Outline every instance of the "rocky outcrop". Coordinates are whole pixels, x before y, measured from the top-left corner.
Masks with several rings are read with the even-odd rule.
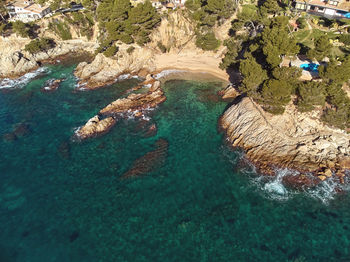
[[[229,84],[223,89],[218,92],[218,95],[222,97],[222,99],[226,100],[230,100],[234,99],[238,96],[240,95],[240,94],[235,87],[231,84]]]
[[[13,44],[14,40],[10,41],[0,41],[0,78],[11,78],[20,76],[39,67],[41,63],[46,61],[51,62],[57,59],[62,56],[69,54],[83,52],[87,52],[92,51],[96,47],[95,44],[79,41],[70,41],[60,42],[53,48],[45,52],[40,52],[34,55],[30,54],[24,50],[25,42],[21,45],[17,44]]]
[[[141,70],[145,68],[148,70],[153,71],[154,68],[152,64],[154,53],[150,49],[137,47],[132,53],[128,53],[127,48],[129,47],[125,45],[120,47],[118,52],[116,56],[111,58],[107,58],[102,54],[98,54],[95,58],[91,63],[83,62],[78,65],[75,71],[75,76],[79,78],[79,86],[83,86],[88,89],[94,89],[116,81],[118,77],[123,74],[138,74]]]
[[[90,119],[85,125],[76,131],[75,136],[79,139],[83,140],[88,138],[97,136],[105,133],[109,131],[111,127],[113,127],[117,120],[124,117],[131,116],[136,118],[145,119],[145,116],[149,110],[164,102],[166,98],[163,91],[160,87],[160,82],[153,80],[141,83],[140,87],[150,88],[149,89],[148,93],[138,94],[133,93],[125,98],[118,99],[100,110],[99,114]],[[156,126],[152,128],[156,130]]]
[[[117,121],[117,120],[112,117],[107,117],[102,119],[100,116],[97,115],[90,119],[89,119],[87,123],[82,127],[77,130],[75,134],[80,139],[85,139],[98,136],[107,132],[114,126]]]
[[[299,113],[293,104],[288,105],[283,115],[272,115],[262,110],[260,106],[253,102],[250,98],[244,97],[234,103],[223,115],[220,120],[220,124],[224,129],[230,144],[244,149],[248,158],[260,167],[263,172],[269,173],[273,173],[275,167],[289,168],[296,169],[302,172],[313,172],[318,175],[320,180],[326,179],[325,173],[341,176],[344,170],[350,168],[350,135],[341,130],[328,127],[319,121],[321,112],[319,111],[314,111],[310,113]]]
[[[50,79],[47,81],[46,81],[45,85],[42,89],[43,92],[49,92],[57,90],[60,85],[60,83],[64,81],[66,79],[62,78],[60,79]]]
[[[119,99],[113,102],[101,110],[100,113],[102,115],[112,115],[129,112],[135,112],[137,117],[142,111],[150,109],[155,107],[166,100],[166,98],[163,91],[160,87],[160,81],[154,81],[152,82],[148,82],[144,83],[145,86],[150,85],[151,86],[148,92],[144,94],[138,94],[132,93],[126,98]]]

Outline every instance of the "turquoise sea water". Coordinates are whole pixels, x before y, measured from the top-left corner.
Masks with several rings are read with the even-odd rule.
[[[48,71],[21,88],[0,88],[0,180],[0,262],[148,261],[350,261],[350,197],[345,194],[332,197],[327,190],[327,185],[314,191],[298,193],[288,191],[281,186],[278,179],[263,182],[247,164],[241,163],[242,153],[226,146],[222,134],[218,133],[217,121],[227,105],[215,95],[221,84],[215,81],[207,82],[173,80],[163,85],[168,100],[151,113],[151,123],[157,123],[158,133],[153,137],[147,137],[147,124],[131,119],[121,121],[106,135],[83,142],[74,142],[71,138],[75,130],[106,105],[117,98],[124,95],[126,90],[136,84],[137,80],[124,81],[109,87],[93,91],[75,91],[75,80],[72,74],[73,66],[49,66]],[[159,163],[148,173],[138,177],[123,179],[123,174],[133,167],[134,161],[154,149],[154,144],[159,138],[168,141],[168,150],[159,156]],[[57,91],[49,93],[40,92],[47,79],[67,77]]]

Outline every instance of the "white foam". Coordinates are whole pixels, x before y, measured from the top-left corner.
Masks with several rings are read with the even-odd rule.
[[[277,175],[272,178],[272,180],[270,180],[266,183],[264,184],[262,188],[267,192],[269,198],[280,200],[284,200],[288,199],[289,192],[283,184],[282,181],[284,176],[289,175],[293,172],[287,169],[282,169],[284,170],[279,170],[277,171]]]
[[[27,73],[24,75],[16,79],[12,79],[6,78],[0,80],[0,89],[5,88],[19,88],[24,86],[33,79],[39,76],[39,75],[43,75],[45,73],[49,73],[48,69],[46,67],[42,67],[32,72]]]
[[[154,76],[154,78],[158,80],[169,75],[178,73],[187,72],[183,70],[178,70],[172,69],[174,70],[164,70]]]
[[[119,81],[126,80],[131,78],[131,75],[129,74],[122,74],[124,75],[120,75],[117,80]]]

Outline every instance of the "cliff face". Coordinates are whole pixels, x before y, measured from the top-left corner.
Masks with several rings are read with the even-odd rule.
[[[249,98],[243,98],[240,102],[234,104],[225,112],[220,121],[221,126],[225,129],[229,142],[236,147],[240,147],[244,149],[248,158],[259,165],[263,171],[271,172],[274,167],[292,168],[297,170],[314,172],[322,168],[328,168],[334,171],[346,169],[350,168],[350,135],[341,130],[328,127],[319,121],[320,112],[304,113],[299,113],[293,105],[289,105],[283,115],[272,115],[262,110],[260,106],[256,104]]]
[[[0,39],[0,78],[10,77],[14,77],[19,76],[40,66],[40,62],[47,60],[55,59],[57,57],[65,55],[73,52],[88,51],[92,51],[97,46],[93,43],[89,42],[84,42],[79,40],[63,41],[57,43],[56,47],[51,49],[46,52],[41,52],[34,55],[30,54],[24,50],[25,45],[30,42],[30,40],[22,39],[10,38],[12,39]]]
[[[141,69],[146,68],[151,71],[154,70],[153,62],[154,54],[151,49],[145,48],[135,47],[135,49],[130,55],[127,51],[128,47],[126,44],[120,47],[118,52],[116,56],[111,58],[107,58],[102,54],[98,54],[92,62],[90,63],[83,62],[78,65],[75,71],[75,75],[80,79],[80,83],[88,83],[88,88],[95,88],[115,80],[118,76],[122,74],[127,73],[137,74]]]

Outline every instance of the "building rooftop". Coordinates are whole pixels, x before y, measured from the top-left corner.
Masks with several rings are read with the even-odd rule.
[[[318,6],[330,8],[339,10],[350,11],[350,1],[346,0],[332,0],[340,3],[337,6],[329,4],[330,1],[318,0],[300,0],[296,2],[303,2],[307,3],[311,5],[316,5]]]
[[[16,0],[8,3],[8,5],[15,6],[13,7],[18,7],[22,8],[27,11],[35,13],[40,13],[49,7],[43,6],[42,6],[33,2],[29,1],[20,0]]]

